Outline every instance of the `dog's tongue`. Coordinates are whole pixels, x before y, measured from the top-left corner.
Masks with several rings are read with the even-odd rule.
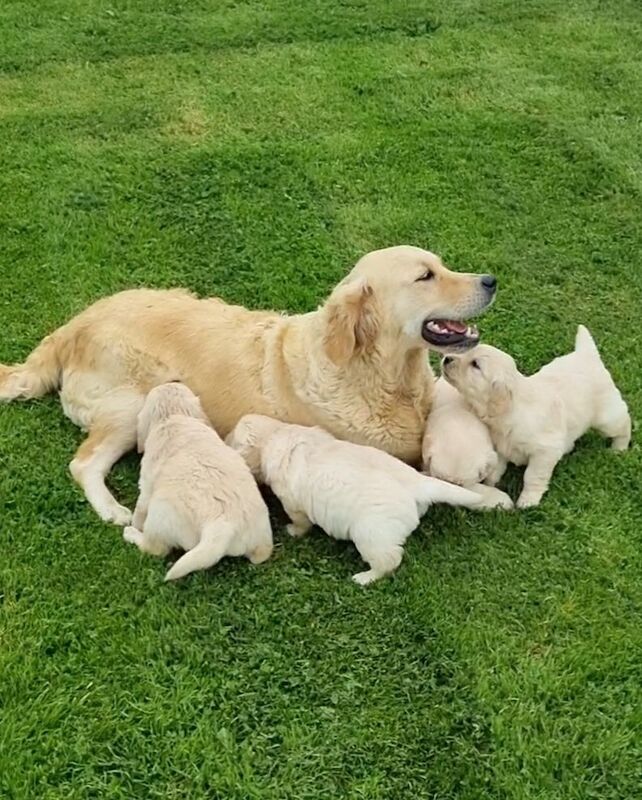
[[[453,333],[464,334],[467,330],[467,325],[459,321],[449,320],[442,320],[441,322],[442,326],[446,327],[449,331]]]

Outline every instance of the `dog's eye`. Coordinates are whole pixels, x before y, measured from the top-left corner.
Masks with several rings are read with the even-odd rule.
[[[427,270],[424,274],[417,279],[417,282],[422,281],[427,281],[432,280],[435,276],[433,271],[431,270]]]
[[[474,368],[479,370],[480,368],[479,362],[475,359],[471,361],[471,366]]]

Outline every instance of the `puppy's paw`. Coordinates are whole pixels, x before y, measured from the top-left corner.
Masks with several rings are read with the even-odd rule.
[[[379,579],[382,576],[374,570],[370,570],[359,573],[352,576],[352,580],[359,585],[364,586],[368,585]]]
[[[123,534],[123,538],[125,542],[136,545],[140,545],[141,536],[142,536],[141,532],[132,526],[124,527]]]
[[[514,509],[514,503],[508,494],[494,487],[479,483],[470,488],[483,499],[478,507],[487,510],[495,509],[510,510]]]
[[[518,499],[516,505],[517,509],[525,509],[534,507],[538,506],[541,500],[541,497],[537,495],[522,493]]]
[[[286,530],[289,535],[293,538],[300,538],[304,536],[308,529],[298,526],[294,523],[291,523],[286,526]]]
[[[130,524],[132,520],[132,512],[125,507],[115,502],[113,505],[100,510],[99,514],[102,520],[106,522],[110,522],[120,527],[126,526]]]
[[[619,453],[624,452],[629,448],[630,442],[630,437],[617,437],[612,440],[611,445],[612,450]]]
[[[498,494],[495,502],[492,508],[496,509],[509,511],[514,509],[515,505],[513,501],[507,493],[497,490]]]

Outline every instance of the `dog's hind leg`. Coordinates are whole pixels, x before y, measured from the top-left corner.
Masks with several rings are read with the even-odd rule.
[[[269,559],[273,551],[273,540],[271,524],[267,512],[262,512],[256,519],[254,524],[256,533],[253,537],[247,553],[245,554],[252,564],[256,565],[260,564]]]
[[[352,576],[353,581],[363,586],[367,585],[384,577],[395,571],[401,562],[403,555],[403,547],[399,545],[393,545],[384,550],[375,546],[371,548],[362,546],[358,546],[359,553],[363,559],[370,566],[369,570],[358,573]]]
[[[401,562],[403,555],[403,544],[410,532],[407,528],[398,521],[376,519],[362,519],[351,532],[351,537],[362,559],[370,566],[369,570],[355,574],[352,578],[355,582],[363,586],[367,585],[388,575],[395,571]]]
[[[601,417],[595,427],[604,437],[612,440],[611,445],[613,450],[621,451],[625,450],[629,447],[631,436],[631,419],[626,404],[616,389],[617,394],[602,412]]]
[[[88,500],[101,519],[122,526],[129,524],[132,517],[130,510],[118,503],[105,485],[105,479],[114,464],[127,452],[136,445],[137,416],[144,401],[144,395],[129,389],[111,391],[101,402],[101,406],[92,413],[93,420],[89,428],[89,434],[78,450],[70,465],[70,470],[75,480],[83,489]]]
[[[482,495],[457,485],[432,477],[420,475],[421,481],[415,495],[417,501],[420,506],[420,513],[423,514],[429,506],[435,503],[445,503],[449,505],[480,509],[488,507],[486,500]]]
[[[84,491],[87,499],[102,520],[121,526],[128,525],[132,517],[130,510],[119,504],[105,485],[105,478],[114,464],[136,444],[136,419],[134,418],[133,425],[123,427],[122,423],[115,426],[103,423],[91,429],[88,436],[81,445],[70,465],[71,474]]]
[[[482,497],[484,504],[484,508],[492,508],[510,510],[514,508],[514,503],[508,494],[494,487],[481,483],[468,486],[469,489]]]

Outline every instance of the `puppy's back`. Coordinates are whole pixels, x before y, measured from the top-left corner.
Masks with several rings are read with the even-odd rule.
[[[611,437],[610,428],[619,429],[619,421],[630,424],[627,406],[603,361],[596,344],[587,328],[581,325],[577,329],[574,351],[564,356],[555,359],[543,368],[533,377],[543,392],[556,392],[564,408],[566,421],[568,428],[568,446],[591,427],[595,427]]]
[[[210,506],[233,517],[243,519],[261,512],[265,505],[249,469],[240,455],[224,444],[216,432],[206,424],[195,418],[176,415],[170,417],[153,428],[149,436],[144,459],[153,459],[154,482],[156,490],[190,511],[191,516],[208,515]]]
[[[413,529],[418,523],[414,494],[414,481],[420,477],[412,468],[380,450],[339,440],[318,429],[284,425],[269,440],[264,449],[262,461],[266,481],[279,496],[288,495],[304,507],[311,519],[332,535],[341,538],[347,537],[351,526],[358,517],[395,514]]]

